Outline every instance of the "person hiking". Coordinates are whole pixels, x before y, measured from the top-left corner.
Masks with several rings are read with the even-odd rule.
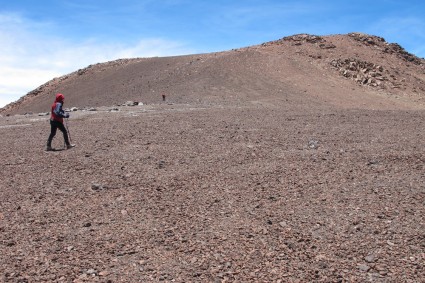
[[[51,145],[53,139],[56,134],[58,128],[63,134],[64,140],[68,150],[76,145],[70,143],[67,131],[63,123],[63,118],[69,118],[69,113],[65,113],[62,108],[64,103],[65,96],[60,93],[56,94],[56,95],[55,102],[52,104],[51,109],[50,126],[51,124],[51,132],[48,138],[47,143],[46,151],[52,151],[53,149]]]

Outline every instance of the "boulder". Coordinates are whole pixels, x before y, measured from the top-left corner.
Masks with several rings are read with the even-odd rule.
[[[128,101],[124,103],[123,106],[134,106],[138,105],[138,102],[130,101]]]

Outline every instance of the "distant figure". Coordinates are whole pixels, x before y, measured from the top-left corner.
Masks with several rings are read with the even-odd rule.
[[[53,139],[56,134],[58,128],[63,134],[63,135],[67,150],[75,146],[74,144],[70,144],[69,140],[68,133],[63,123],[63,118],[69,118],[69,113],[65,113],[62,107],[64,103],[64,99],[65,99],[63,94],[58,93],[56,96],[55,102],[52,104],[51,111],[50,126],[51,124],[51,132],[48,138],[47,143],[46,151],[52,151],[53,149],[51,145]]]
[[[164,92],[162,95],[163,102],[164,101],[166,100],[166,96]]]

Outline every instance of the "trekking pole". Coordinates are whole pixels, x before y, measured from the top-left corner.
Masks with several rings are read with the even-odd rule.
[[[65,125],[68,135],[70,144],[71,143],[72,143],[71,135],[68,127],[68,118],[66,118],[65,121]]]

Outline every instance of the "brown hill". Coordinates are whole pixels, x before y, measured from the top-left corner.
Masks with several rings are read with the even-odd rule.
[[[165,93],[172,101],[180,103],[212,104],[217,103],[276,102],[289,97],[296,101],[317,100],[346,108],[372,108],[376,109],[423,108],[425,104],[425,61],[410,54],[397,44],[388,44],[383,38],[357,33],[353,33],[346,35],[318,36],[304,34],[287,37],[276,41],[230,51],[214,53],[160,58],[123,59],[89,66],[67,75],[52,80],[32,91],[18,101],[3,108],[0,112],[7,114],[47,111],[56,92],[65,93],[67,100],[67,106],[86,107],[109,106],[131,100],[146,103],[154,103],[161,100],[161,94]]]

